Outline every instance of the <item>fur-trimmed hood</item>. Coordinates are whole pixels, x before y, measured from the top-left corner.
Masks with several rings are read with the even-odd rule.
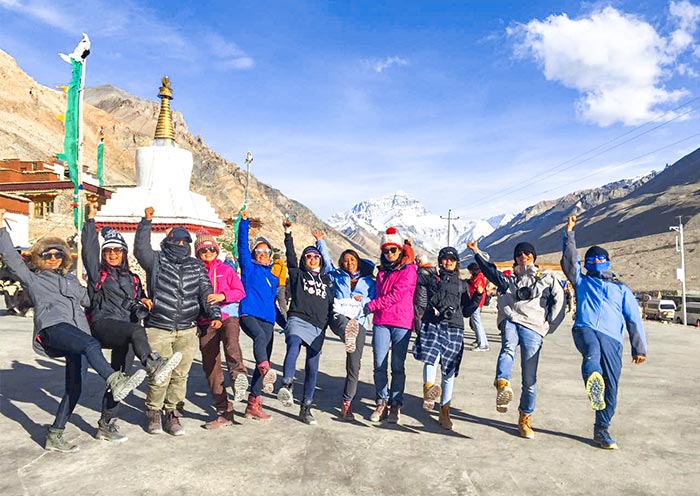
[[[44,236],[35,243],[30,250],[32,263],[39,270],[45,270],[46,268],[45,261],[41,258],[41,254],[51,248],[60,250],[64,253],[64,257],[60,269],[63,274],[68,272],[72,264],[71,251],[66,241],[60,238],[51,236]]]

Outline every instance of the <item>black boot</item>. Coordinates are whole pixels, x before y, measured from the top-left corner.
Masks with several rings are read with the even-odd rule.
[[[309,425],[316,425],[317,421],[312,414],[311,409],[311,404],[302,403],[300,409],[299,418],[305,423]]]

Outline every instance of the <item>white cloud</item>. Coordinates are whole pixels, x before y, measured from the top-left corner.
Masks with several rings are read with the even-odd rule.
[[[205,37],[210,49],[207,51],[214,60],[215,67],[227,69],[250,69],[254,64],[253,59],[247,55],[239,46],[216,33],[208,33]]]
[[[367,60],[363,61],[366,66],[377,73],[381,73],[387,69],[393,66],[404,66],[409,64],[408,60],[402,57],[398,56],[390,56],[383,59],[375,59]]]
[[[676,28],[667,38],[660,35],[655,28],[640,17],[607,7],[577,19],[571,19],[565,14],[548,16],[545,20],[533,20],[526,24],[518,24],[508,28],[508,33],[516,40],[515,55],[524,58],[532,57],[541,64],[546,79],[576,90],[581,94],[575,107],[582,119],[604,126],[619,122],[629,125],[639,124],[655,118],[663,113],[662,106],[678,101],[689,93],[684,89],[669,89],[664,85],[674,71],[692,74],[682,67],[678,58],[684,52],[697,50],[694,40],[700,18],[700,8],[685,1],[670,3],[670,17]]]

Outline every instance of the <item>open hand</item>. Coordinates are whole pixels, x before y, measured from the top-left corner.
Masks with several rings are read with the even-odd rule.
[[[153,219],[154,213],[154,208],[149,206],[150,207],[146,207],[144,211],[144,218],[149,221],[150,221]]]
[[[317,241],[323,239],[325,235],[323,231],[317,230],[312,230],[311,233],[312,235]]]
[[[244,220],[248,219],[248,211],[249,210],[245,209],[240,212],[240,214],[242,219]]]
[[[574,228],[577,220],[577,216],[573,215],[568,217],[566,227],[566,231],[568,232],[573,231]]]

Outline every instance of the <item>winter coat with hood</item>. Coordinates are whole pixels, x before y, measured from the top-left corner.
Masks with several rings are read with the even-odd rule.
[[[290,291],[291,300],[288,312],[288,317],[297,317],[322,330],[326,327],[330,319],[333,306],[333,298],[332,281],[329,275],[325,273],[323,255],[318,271],[312,271],[306,266],[305,255],[310,252],[318,252],[315,247],[309,246],[304,249],[298,262],[297,260],[291,232],[285,232],[285,244],[288,272],[288,287]]]
[[[382,254],[379,270],[376,281],[376,297],[367,304],[368,311],[373,312],[373,324],[408,329],[413,329],[414,313],[413,301],[417,280],[417,270],[414,260],[413,250],[410,245],[404,243],[402,259],[395,263],[389,263]]]
[[[622,343],[625,327],[628,332],[633,356],[647,354],[647,345],[640,312],[636,299],[630,289],[625,285],[617,280],[613,272],[608,272],[583,274],[577,252],[574,231],[564,232],[564,248],[561,264],[562,270],[574,287],[576,292],[576,319],[574,323],[574,327],[588,328],[602,333]]]
[[[277,296],[278,278],[273,274],[271,265],[263,265],[256,262],[249,244],[249,219],[242,219],[239,225],[238,241],[239,259],[242,280],[246,295],[241,302],[239,310],[242,317],[248,315],[270,323],[276,323],[276,311],[275,301]],[[256,245],[262,241],[270,247],[273,246],[263,238],[257,238]]]
[[[238,303],[245,297],[246,293],[242,282],[235,270],[229,265],[218,259],[214,259],[211,263],[204,263],[206,269],[213,287],[213,294],[224,294],[225,300],[216,304],[221,308],[222,320],[226,320],[230,316],[225,310],[226,306],[232,303]],[[199,325],[208,325],[211,321],[203,315],[198,322]]]
[[[351,275],[343,269],[334,267],[331,258],[327,243],[322,239],[317,240],[316,246],[322,256],[325,273],[329,275],[333,284],[334,299],[337,300],[353,298],[358,295],[361,299],[359,302],[360,308],[369,303],[375,296],[375,282],[371,273],[365,273],[358,267],[359,274]],[[358,323],[366,329],[368,324],[368,315],[361,314],[357,317]],[[353,277],[356,279],[353,287]],[[360,259],[360,267],[362,262]]]
[[[0,230],[0,251],[6,264],[19,280],[34,302],[34,317],[33,348],[38,354],[46,356],[46,352],[37,339],[37,334],[43,329],[62,323],[70,324],[90,335],[90,331],[83,307],[88,307],[90,303],[87,292],[74,275],[68,272],[72,261],[67,243],[60,238],[44,237],[35,243],[31,250],[32,262],[37,269],[34,273],[28,268],[16,250],[9,234],[3,226]],[[45,268],[45,264],[39,255],[50,248],[60,249],[65,254],[60,269],[50,270]]]
[[[512,275],[508,276],[498,270],[495,265],[489,261],[489,257],[486,252],[480,251],[475,254],[475,260],[486,278],[497,286],[499,293],[497,309],[497,327],[502,330],[503,323],[508,320],[532,330],[543,336],[556,330],[563,320],[565,313],[565,305],[563,289],[559,281],[551,271],[542,271],[534,264],[527,267],[518,266],[513,271]],[[531,299],[520,300],[516,295],[518,288],[530,288]]]
[[[469,296],[467,282],[459,279],[459,270],[451,271],[440,268],[436,274],[426,271],[422,271],[418,274],[417,291],[421,289],[425,294],[424,305],[417,308],[422,314],[422,322],[436,324],[446,320],[449,327],[464,329],[464,318],[469,316],[478,306],[478,301],[482,296],[476,296],[473,304]],[[444,312],[448,308],[452,308],[452,318],[447,318]]]
[[[153,302],[153,307],[145,322],[146,327],[153,327],[170,331],[187,329],[195,327],[197,318],[203,313],[211,320],[221,320],[221,312],[218,305],[212,305],[207,302],[207,296],[213,292],[207,271],[201,261],[186,254],[176,253],[166,237],[161,243],[161,251],[153,250],[151,246],[151,221],[143,218],[137,228],[134,245],[134,253],[139,263],[147,273],[148,293]]]
[[[88,284],[91,303],[89,311],[91,322],[107,318],[128,322],[132,319],[132,315],[125,304],[125,300],[139,300],[145,296],[140,278],[128,270],[127,260],[128,252],[124,252],[122,265],[114,268],[102,260],[99,240],[94,219],[90,219],[85,222],[82,232],[82,259],[88,279]]]

